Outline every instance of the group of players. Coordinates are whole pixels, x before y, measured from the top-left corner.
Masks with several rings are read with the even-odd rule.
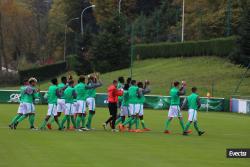
[[[95,106],[96,88],[103,86],[98,74],[91,74],[85,80],[85,76],[79,76],[78,83],[75,83],[72,77],[61,77],[61,82],[59,85],[56,78],[51,80],[51,86],[49,86],[48,91],[44,96],[48,102],[48,109],[47,114],[39,128],[40,130],[51,129],[54,122],[57,124],[59,130],[68,129],[74,129],[77,131],[86,131],[94,129],[91,126],[93,117],[95,114]],[[144,119],[144,114],[143,105],[145,101],[145,97],[144,95],[150,92],[149,85],[149,81],[141,82],[137,82],[128,78],[125,83],[124,77],[119,77],[118,80],[114,80],[112,84],[108,88],[108,106],[110,115],[106,122],[102,125],[105,130],[107,130],[109,124],[112,132],[124,131],[133,132],[140,132],[151,131],[146,126]],[[183,131],[183,135],[187,135],[192,132],[189,129],[192,122],[199,136],[206,133],[198,128],[197,115],[197,111],[201,105],[196,86],[192,88],[192,94],[187,97],[181,107],[180,96],[185,94],[186,90],[186,83],[175,81],[170,91],[170,106],[165,126],[164,134],[170,134],[169,125],[173,118],[177,117],[179,120]],[[25,80],[20,89],[20,103],[17,114],[12,120],[9,126],[12,129],[16,129],[17,127],[24,119],[29,118],[30,128],[34,130],[38,129],[34,127],[35,113],[35,108],[34,103],[40,96],[40,91],[36,88],[37,80],[34,78],[30,78],[29,80]],[[182,116],[180,108],[184,108],[187,104],[188,108],[188,121],[185,126]],[[60,122],[59,118],[62,112],[65,114],[63,118]],[[141,122],[142,129],[138,128]],[[87,118],[87,106],[89,111]],[[117,114],[117,113],[119,108],[121,113]],[[67,123],[65,128],[66,121]]]

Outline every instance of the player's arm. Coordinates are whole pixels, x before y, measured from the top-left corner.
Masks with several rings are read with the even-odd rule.
[[[88,89],[94,89],[102,86],[103,85],[101,81],[96,82],[98,83],[91,83],[90,85],[86,85],[85,88]]]
[[[34,93],[34,89],[32,87],[28,86],[27,86],[24,92],[26,94],[30,95]]]
[[[72,94],[73,98],[77,98],[77,94],[75,90],[73,90]]]
[[[151,92],[151,89],[149,87],[149,82],[150,81],[146,80],[144,86],[143,90],[142,88],[142,93],[145,94],[147,94]]]
[[[122,96],[123,95],[123,91],[122,90],[114,89],[113,95],[114,94],[116,96]]]
[[[186,82],[184,81],[182,81],[182,85],[180,89],[179,90],[178,94],[179,96],[187,94],[186,93]]]
[[[56,95],[59,99],[62,95],[62,92],[58,89],[56,89]]]
[[[198,110],[201,106],[201,102],[199,97],[198,96],[197,100]]]
[[[185,98],[182,104],[181,109],[184,109],[187,104],[188,101],[187,98]]]

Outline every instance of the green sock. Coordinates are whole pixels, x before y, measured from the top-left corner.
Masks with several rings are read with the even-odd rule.
[[[171,119],[167,119],[166,123],[165,124],[165,130],[169,130],[169,126],[171,121]]]
[[[34,127],[35,115],[36,114],[32,114],[30,115],[29,116],[29,122],[31,127]]]
[[[125,120],[125,121],[122,125],[124,126],[128,124],[132,121],[132,117],[129,117],[129,118]]]
[[[59,129],[61,129],[61,125],[59,120],[59,118],[57,122],[55,121],[57,124]]]
[[[67,115],[67,129],[71,128],[70,127],[70,117],[71,116]]]
[[[76,128],[76,123],[74,117],[75,116],[70,116],[71,120],[72,123],[74,128]]]
[[[15,116],[12,120],[10,124],[11,124],[11,125],[16,123],[16,122],[22,115],[19,114]]]
[[[76,119],[76,128],[80,128],[81,118],[82,117],[78,115]]]
[[[146,127],[144,120],[141,120],[141,124],[144,130]]]
[[[47,123],[52,124],[56,121],[55,120],[54,117]]]
[[[131,129],[132,127],[136,122],[136,118],[132,118],[132,119],[129,125],[130,127]]]
[[[192,122],[188,121],[185,126],[185,131],[184,129],[185,132],[188,131],[189,127],[190,127],[191,123]]]
[[[40,128],[41,129],[45,129],[45,127],[47,123],[47,122],[48,121],[44,120]]]
[[[179,122],[183,131],[184,131],[185,127],[183,119],[180,119]]]
[[[116,127],[121,121],[122,123],[122,117],[120,117],[116,120],[115,125]]]
[[[87,125],[88,130],[89,129],[91,129],[92,117],[93,119],[94,114],[89,113]]]
[[[200,130],[198,126],[197,120],[195,123],[194,121],[194,126],[196,131],[199,132]]]
[[[139,129],[139,118],[135,118],[136,129]]]
[[[65,121],[66,122],[68,117],[66,116],[68,115],[65,115],[62,120],[61,125],[62,129],[64,126]]]
[[[22,115],[16,122],[20,123],[21,122],[26,118],[29,116],[26,115]]]
[[[82,127],[85,128],[85,116],[80,117],[82,118]]]

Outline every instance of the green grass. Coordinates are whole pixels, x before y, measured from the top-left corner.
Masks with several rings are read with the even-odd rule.
[[[137,61],[134,63],[133,74],[134,79],[141,80],[143,81],[147,79],[151,81],[152,94],[157,94],[166,95],[170,86],[170,82],[177,80],[183,80],[187,81],[189,90],[192,86],[198,86],[201,96],[206,96],[207,92],[212,92],[212,85],[214,84],[213,92],[213,96],[222,97],[228,97],[232,95],[242,75],[246,69],[235,65],[224,59],[216,57],[193,57],[191,58],[181,58],[159,59],[150,59],[141,61]],[[111,83],[113,79],[117,79],[119,76],[123,76],[128,77],[130,74],[130,69],[125,69],[103,74],[101,77],[104,83],[104,86],[98,89],[98,92],[106,92],[107,86]],[[239,90],[238,95],[246,96],[250,94],[249,83],[250,85],[250,74],[243,82]],[[49,87],[49,82],[43,82],[40,86],[41,90],[45,90]],[[15,90],[18,87],[14,87]]]
[[[208,113],[199,113],[199,121],[200,125],[206,132],[205,136],[198,137],[195,132],[189,136],[182,136],[177,119],[171,125],[172,135],[166,135],[162,133],[167,113],[165,111],[153,110],[145,110],[145,120],[147,124],[154,131],[145,133],[114,133],[103,131],[100,125],[108,116],[107,108],[98,108],[96,116],[93,121],[96,131],[84,132],[65,131],[61,132],[56,130],[48,131],[31,131],[27,129],[27,120],[24,121],[16,131],[6,128],[10,120],[16,114],[17,105],[0,105],[0,135],[0,158],[1,156],[0,166],[9,167],[16,166],[20,167],[22,166],[27,167],[32,166],[41,167],[45,166],[62,167],[66,166],[75,167],[81,166],[92,167],[104,167],[108,166],[113,167],[135,167],[139,166],[148,167],[190,167],[212,167],[223,167],[236,167],[234,166],[247,167],[250,163],[250,159],[229,159],[225,158],[225,154],[226,148],[250,148],[250,128],[249,124],[250,120],[250,116],[228,113],[218,113],[214,112]],[[37,106],[36,126],[40,124],[46,112],[47,106]],[[188,116],[184,112],[184,119]]]

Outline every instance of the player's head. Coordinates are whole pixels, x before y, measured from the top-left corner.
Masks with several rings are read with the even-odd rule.
[[[61,82],[65,84],[67,83],[67,77],[63,76],[61,78]]]
[[[198,92],[197,91],[197,87],[192,87],[191,91],[194,93]]]
[[[130,89],[129,88],[129,84],[125,83],[127,84],[125,84],[123,89],[126,90]]]
[[[79,83],[85,83],[85,76],[81,75],[79,77]]]
[[[51,82],[53,85],[57,85],[58,83],[58,82],[57,78],[53,78],[51,81]]]
[[[118,83],[118,81],[117,80],[113,80],[113,85],[117,87]]]
[[[24,79],[22,83],[24,84],[22,85],[28,85],[29,84],[28,79]]]
[[[31,77],[28,81],[31,86],[35,86],[37,82],[37,79],[33,77]]]
[[[88,82],[94,82],[94,76],[92,75],[88,75]]]
[[[132,80],[131,83],[131,85],[136,85],[136,80]]]
[[[124,77],[118,77],[118,81],[121,83],[124,83],[125,81]]]
[[[128,80],[127,81],[126,80],[127,84],[131,84],[131,80],[132,80],[130,77],[126,79]]]
[[[73,87],[74,85],[74,80],[69,80],[68,82],[69,86]]]
[[[179,81],[174,81],[174,87],[179,87],[180,83]]]
[[[143,88],[143,83],[142,82],[138,82],[137,85],[139,88]]]

